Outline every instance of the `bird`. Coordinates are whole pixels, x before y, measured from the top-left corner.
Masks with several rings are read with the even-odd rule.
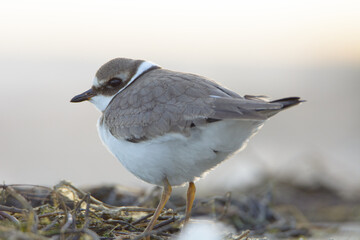
[[[271,101],[263,96],[248,95],[242,96],[205,77],[190,73],[186,73],[169,70],[149,61],[125,58],[115,58],[102,65],[96,73],[90,89],[72,98],[71,102],[91,101],[101,113],[97,126],[100,138],[109,151],[121,162],[124,167],[137,177],[146,182],[163,187],[161,198],[152,218],[144,231],[147,239],[172,192],[172,187],[188,184],[184,224],[189,221],[196,191],[194,182],[236,152],[244,148],[249,140],[262,126],[267,119],[283,110],[303,102],[299,97],[289,97]]]

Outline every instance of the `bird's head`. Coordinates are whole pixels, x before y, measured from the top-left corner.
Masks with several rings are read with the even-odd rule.
[[[72,98],[70,102],[76,102],[89,101],[95,105],[100,111],[104,111],[113,98],[115,96],[126,88],[140,76],[148,71],[160,67],[155,64],[142,60],[136,60],[125,58],[116,58],[111,60],[100,67],[96,74],[94,78],[92,87],[88,90]]]

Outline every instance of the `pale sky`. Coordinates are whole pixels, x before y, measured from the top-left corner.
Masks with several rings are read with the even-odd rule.
[[[118,1],[72,1],[68,0],[54,1],[41,0],[29,1],[2,1],[0,11],[1,40],[0,51],[3,57],[11,57],[18,55],[36,57],[79,57],[79,52],[84,56],[118,56],[120,52],[125,55],[169,57],[175,55],[179,58],[185,58],[191,55],[200,59],[208,59],[215,54],[219,57],[228,58],[227,52],[231,49],[238,60],[250,62],[273,61],[286,62],[343,61],[347,62],[360,61],[360,1],[339,0],[305,1],[211,1]]]

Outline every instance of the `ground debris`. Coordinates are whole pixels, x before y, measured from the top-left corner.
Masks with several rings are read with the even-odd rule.
[[[157,188],[148,195],[141,191],[136,192],[114,187],[101,187],[89,189],[85,191],[79,189],[68,182],[63,181],[52,188],[42,186],[21,184],[17,185],[0,185],[0,239],[96,239],[102,240],[113,239],[140,239],[155,209],[159,192]],[[270,201],[266,196],[262,198],[248,198],[244,200],[232,199],[231,194],[227,193],[226,195],[196,200],[193,210],[193,218],[204,217],[216,221],[220,221],[235,230],[222,238],[226,240],[265,239],[265,236],[274,236],[286,238],[304,236],[309,236],[307,228],[298,228],[295,219],[281,216],[272,210],[269,206]],[[151,234],[152,239],[173,239],[182,226],[184,202],[179,195],[171,198],[166,208],[160,216],[158,222]]]

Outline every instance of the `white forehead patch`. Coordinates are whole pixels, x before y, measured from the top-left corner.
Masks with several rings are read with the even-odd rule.
[[[93,86],[96,87],[100,87],[100,85],[98,81],[98,78],[96,77],[94,77],[93,82]]]

